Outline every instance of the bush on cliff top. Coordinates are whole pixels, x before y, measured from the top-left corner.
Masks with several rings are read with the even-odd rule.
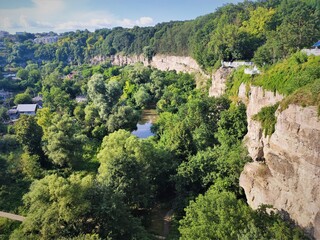
[[[255,85],[262,86],[265,90],[276,91],[282,94],[287,95],[291,94],[298,89],[309,84],[313,83],[315,80],[320,78],[320,56],[312,56],[308,57],[303,53],[299,52],[294,54],[289,58],[273,66],[268,70],[264,73],[254,79],[253,84]]]

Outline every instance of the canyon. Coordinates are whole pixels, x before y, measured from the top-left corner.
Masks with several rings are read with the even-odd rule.
[[[148,59],[142,55],[127,55],[117,54],[109,57],[97,56],[91,59],[91,64],[96,64],[108,61],[113,65],[120,66],[132,65],[138,63],[155,68],[159,70],[166,71],[175,70],[176,72],[180,72],[187,73],[195,75],[197,87],[201,87],[205,85],[207,81],[211,76],[203,71],[196,61],[192,57],[186,56],[179,56],[159,54],[153,56],[151,60]]]
[[[241,84],[238,95],[238,99],[246,104],[247,112],[248,132],[243,140],[253,161],[246,164],[240,176],[240,184],[245,192],[248,204],[254,209],[264,204],[271,205],[275,209],[300,226],[311,236],[320,240],[320,189],[319,185],[320,179],[320,120],[318,116],[317,108],[313,106],[303,107],[295,105],[289,105],[287,109],[279,109],[275,112],[277,121],[274,133],[270,136],[265,136],[260,122],[251,118],[264,107],[273,105],[283,100],[284,96],[278,93],[265,90],[261,87]],[[147,66],[151,66],[160,70],[173,70],[195,74],[204,78],[209,78],[208,74],[204,73],[194,59],[187,57],[160,55],[154,56],[150,62],[142,56],[128,56],[116,55],[111,58],[111,64],[123,66],[140,62]],[[218,97],[224,94],[228,77],[234,69],[221,67],[211,76],[212,82],[209,92],[209,96]]]

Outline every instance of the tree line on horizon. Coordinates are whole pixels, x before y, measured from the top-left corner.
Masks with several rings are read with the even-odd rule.
[[[183,56],[191,56],[205,69],[209,71],[218,66],[221,60],[231,61],[236,60],[252,60],[259,65],[274,63],[305,47],[309,47],[320,38],[320,5],[318,1],[312,0],[261,0],[257,1],[246,1],[236,4],[226,4],[210,14],[202,16],[190,21],[174,21],[157,24],[153,27],[134,27],[130,29],[119,27],[111,29],[100,29],[93,32],[78,30],[74,32],[63,33],[57,44],[33,44],[34,34],[26,33],[20,36],[16,36],[18,42],[8,39],[4,40],[7,50],[7,58],[1,58],[3,64],[16,65],[25,64],[25,60],[31,60],[40,63],[44,61],[56,61],[65,64],[76,64],[89,63],[94,56],[102,56],[106,57],[116,54],[142,54],[150,60],[154,54],[169,54]]]

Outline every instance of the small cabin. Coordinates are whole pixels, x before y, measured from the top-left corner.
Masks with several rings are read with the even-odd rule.
[[[36,115],[37,108],[37,104],[18,104],[17,109],[20,114],[30,115],[32,116]]]

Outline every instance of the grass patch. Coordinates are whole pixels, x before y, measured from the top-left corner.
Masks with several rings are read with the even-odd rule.
[[[320,79],[316,79],[313,83],[307,85],[297,90],[292,94],[287,97],[281,102],[280,106],[280,110],[284,110],[285,109],[291,104],[298,105],[303,107],[310,106],[317,106],[318,110],[318,115],[320,118]]]
[[[227,80],[226,84],[227,88],[226,92],[229,97],[234,97],[238,96],[239,89],[241,84],[244,83],[250,83],[254,77],[254,76],[249,75],[244,73],[244,69],[248,67],[246,66],[242,66],[240,67],[234,71],[232,73]]]
[[[9,240],[10,236],[10,235],[15,229],[19,227],[21,223],[17,221],[9,220],[11,219],[1,218],[0,216],[0,239],[3,240]]]
[[[298,52],[287,59],[271,67],[264,73],[256,77],[253,82],[254,85],[262,86],[264,89],[269,90],[274,92],[276,91],[282,94],[287,95],[291,94],[300,88],[312,83],[316,80],[320,78],[320,56],[311,56],[307,57],[304,53]]]
[[[279,103],[276,104],[271,106],[270,106],[262,108],[259,113],[258,113],[252,117],[253,120],[260,121],[263,129],[264,133],[265,136],[269,136],[273,134],[275,130],[276,119],[275,112],[277,109],[279,105]]]

